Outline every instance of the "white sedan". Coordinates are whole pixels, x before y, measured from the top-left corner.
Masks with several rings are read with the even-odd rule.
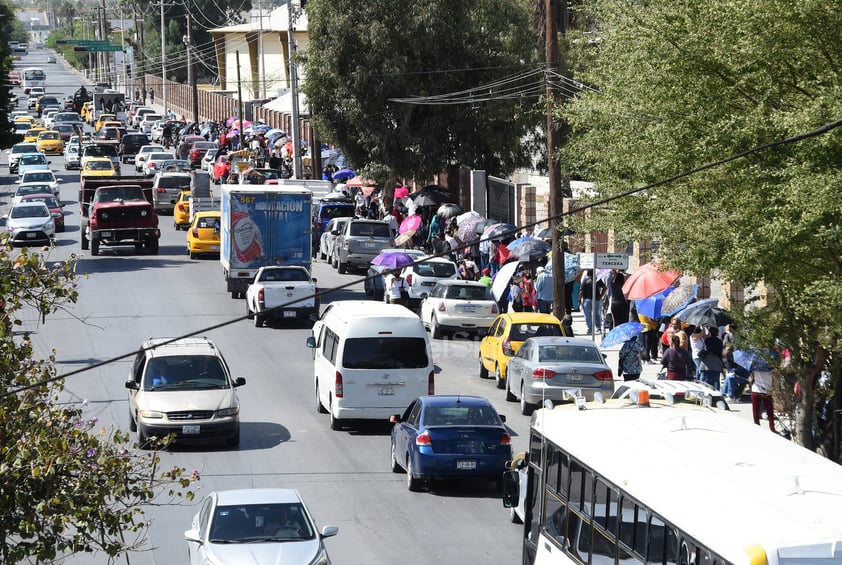
[[[310,514],[297,491],[293,489],[266,488],[221,491],[210,493],[200,506],[185,537],[188,547],[188,558],[190,565],[201,565],[221,563],[264,563],[276,565],[295,565],[311,563],[330,563],[323,539],[338,534],[337,526],[325,526],[318,532]]]
[[[145,162],[146,158],[149,153],[163,152],[167,150],[161,145],[146,145],[139,148],[134,160],[135,171],[139,173],[143,171],[143,163]]]
[[[146,155],[142,168],[143,170],[143,174],[148,177],[152,177],[159,172],[160,166],[163,161],[172,160],[174,157],[172,153],[164,151],[159,152],[153,152]]]
[[[490,326],[498,314],[498,307],[492,296],[490,287],[476,281],[454,280],[440,280],[421,303],[420,316],[425,327],[429,328],[432,338],[442,338],[445,333],[453,332],[484,333]]]

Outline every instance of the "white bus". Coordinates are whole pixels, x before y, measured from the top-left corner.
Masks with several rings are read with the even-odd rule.
[[[46,75],[42,67],[29,67],[22,70],[22,84],[24,91],[24,93],[29,94],[31,88],[35,86],[46,87]]]
[[[638,407],[629,399],[587,404],[584,410],[569,405],[535,411],[530,424],[530,445],[519,471],[508,471],[504,478],[504,507],[523,506],[523,564],[614,565],[618,564],[705,565],[842,565],[842,467],[730,412],[685,403],[671,404],[663,400],[651,400],[649,407]]]

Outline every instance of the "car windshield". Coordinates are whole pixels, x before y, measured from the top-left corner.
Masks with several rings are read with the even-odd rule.
[[[567,345],[545,345],[539,347],[539,362],[544,362],[555,361],[577,363],[602,364],[603,360],[602,356],[598,349],[594,347]]]
[[[89,145],[84,147],[84,156],[100,156],[104,157],[117,156],[116,148],[112,146],[100,145]]]
[[[424,368],[428,366],[429,362],[426,349],[426,344],[424,338],[379,337],[370,337],[366,338],[351,338],[346,340],[342,365],[348,369],[387,369],[410,368]]]
[[[562,336],[561,326],[557,324],[527,324],[517,323],[512,325],[509,335],[510,341],[524,341],[529,338],[533,337],[550,336]]]
[[[88,161],[85,166],[89,170],[112,170],[114,165],[109,161],[102,161],[97,160],[93,161]]]
[[[420,276],[429,277],[437,277],[444,278],[454,276],[456,273],[456,268],[455,264],[448,262],[428,262],[426,263],[421,263],[414,266],[415,273]]]
[[[217,506],[211,521],[209,543],[244,543],[298,541],[315,539],[316,533],[301,503],[265,503],[263,504],[245,504]]]
[[[20,160],[20,165],[27,166],[25,165],[47,164],[46,156],[42,155],[23,155]]]
[[[17,145],[13,146],[11,150],[11,154],[20,154],[29,153],[33,152],[37,150],[36,146],[31,144],[27,144],[25,145]]]
[[[195,390],[228,388],[229,384],[225,369],[218,357],[206,355],[183,355],[177,356],[156,357],[150,360],[145,371],[144,390]]]
[[[496,412],[491,406],[467,406],[458,405],[454,406],[428,406],[425,410],[423,416],[423,422],[424,426],[469,425],[485,425],[494,426],[499,425],[500,422]]]
[[[23,186],[19,186],[16,192],[18,196],[30,194],[40,194],[46,192],[52,192],[51,188],[47,185],[27,185]]]
[[[24,218],[31,218],[46,217],[50,216],[50,212],[43,206],[36,206],[29,205],[25,206],[16,206],[11,210],[10,217],[15,219]]]
[[[22,180],[24,182],[51,182],[55,181],[54,175],[50,172],[28,172],[23,175]]]
[[[60,207],[55,198],[43,196],[44,197],[29,197],[24,199],[24,201],[29,202],[42,202],[49,208],[58,208]]]
[[[445,298],[457,300],[492,300],[491,289],[487,287],[483,287],[470,285],[455,285],[447,287]]]
[[[356,236],[379,237],[390,238],[391,234],[390,229],[388,224],[382,223],[365,222],[359,223],[360,222],[351,224],[350,233],[351,236]]]
[[[50,132],[45,132],[39,135],[40,140],[56,140],[60,139],[60,134],[56,131],[52,131]]]

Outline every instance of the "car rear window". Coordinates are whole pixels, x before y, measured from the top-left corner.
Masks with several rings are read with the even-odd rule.
[[[391,238],[391,233],[388,224],[382,223],[352,223],[350,230],[350,236],[361,236],[380,237]]]
[[[539,362],[552,361],[559,361],[577,363],[593,363],[602,364],[603,360],[601,353],[597,348],[571,345],[547,345],[539,347]]]
[[[298,281],[309,282],[309,278],[304,270],[298,269],[272,269],[263,272],[260,280],[268,282],[289,281]]]
[[[324,218],[351,217],[354,213],[354,205],[345,205],[343,206],[325,206],[321,208],[320,213],[321,217]]]
[[[454,264],[450,263],[429,262],[427,263],[420,263],[414,267],[416,274],[420,276],[431,277],[450,277],[456,274],[456,268]]]
[[[158,187],[167,188],[179,188],[184,187],[189,188],[190,184],[190,178],[185,176],[168,176],[166,175],[159,178],[158,183]]]
[[[430,406],[426,408],[423,417],[424,426],[449,425],[484,425],[495,426],[500,424],[500,421],[495,410],[490,406]]]
[[[492,300],[491,289],[486,287],[470,286],[458,286],[454,285],[448,287],[445,294],[445,298],[459,300]]]
[[[529,338],[533,337],[552,336],[563,336],[560,325],[556,324],[513,324],[509,333],[509,337],[511,341],[524,341]]]
[[[371,337],[367,338],[351,338],[346,341],[342,366],[348,369],[389,369],[412,368],[426,368],[429,364],[425,340],[421,338],[381,337]]]

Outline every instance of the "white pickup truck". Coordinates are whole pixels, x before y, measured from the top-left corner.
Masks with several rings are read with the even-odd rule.
[[[246,303],[247,317],[254,320],[255,327],[261,327],[268,318],[297,319],[308,319],[311,314],[318,313],[320,305],[316,281],[306,268],[298,266],[267,266],[259,269],[246,292]]]

